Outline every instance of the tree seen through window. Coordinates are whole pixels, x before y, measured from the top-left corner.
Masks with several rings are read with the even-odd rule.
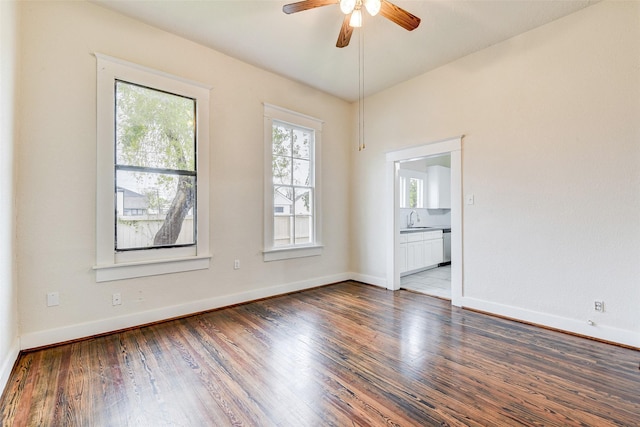
[[[138,249],[179,245],[192,245],[196,243],[196,231],[194,218],[194,210],[196,203],[195,100],[181,96],[122,81],[116,81],[115,89],[116,93],[116,162],[115,167],[116,185],[116,250]]]

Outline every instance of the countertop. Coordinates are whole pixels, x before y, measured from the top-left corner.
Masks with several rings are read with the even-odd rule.
[[[430,226],[428,227],[420,227],[404,228],[400,230],[401,235],[402,234],[418,232],[441,230],[444,232],[450,232],[452,227],[448,226]]]

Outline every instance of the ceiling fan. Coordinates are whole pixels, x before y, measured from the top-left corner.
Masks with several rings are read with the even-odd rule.
[[[379,13],[386,18],[407,30],[411,31],[418,27],[421,21],[419,18],[403,9],[386,0],[304,0],[282,6],[283,12],[289,14],[324,6],[335,4],[340,4],[340,9],[345,15],[336,45],[339,48],[346,47],[349,43],[354,27],[360,27],[362,24],[362,5],[372,17]]]

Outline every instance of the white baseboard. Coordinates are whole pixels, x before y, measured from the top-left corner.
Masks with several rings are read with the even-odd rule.
[[[596,339],[633,347],[640,348],[640,336],[637,332],[601,325],[596,322],[592,325],[587,322],[539,312],[468,297],[462,297],[462,307],[476,310],[526,322],[584,336]]]
[[[22,335],[16,345],[6,357],[0,371],[0,385],[6,382],[20,349],[24,350],[92,336],[209,310],[283,294],[347,280],[354,280],[386,289],[386,279],[357,273],[343,273],[317,278],[217,297],[111,318],[26,334]],[[640,348],[640,336],[637,332],[615,328],[597,324],[592,325],[576,320],[468,297],[462,297],[460,306],[518,320],[615,343]]]
[[[358,273],[350,273],[350,279],[364,283],[381,287],[387,289],[387,282],[386,278],[382,278],[374,276],[360,274]]]
[[[19,355],[20,349],[19,339],[17,337],[8,352],[1,361],[0,368],[0,396],[1,396],[7,384],[10,375],[17,359]]]
[[[351,279],[351,274],[343,273],[259,289],[201,300],[186,303],[132,314],[58,328],[35,332],[22,335],[20,341],[22,350],[60,343],[115,331],[218,308],[302,290]]]

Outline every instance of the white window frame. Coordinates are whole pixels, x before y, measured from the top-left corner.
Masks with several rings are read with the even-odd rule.
[[[100,282],[196,270],[209,268],[211,257],[209,250],[209,100],[210,86],[105,55],[95,53],[97,60],[97,141],[96,264],[93,268],[96,272],[96,281]],[[197,208],[196,219],[197,241],[196,245],[181,247],[136,250],[116,253],[115,246],[114,166],[115,160],[115,80],[120,80],[191,98],[196,100],[196,116]]]
[[[321,146],[323,121],[303,114],[273,105],[264,103],[264,110],[264,238],[263,261],[271,261],[321,255],[323,248],[322,241],[321,198]],[[313,206],[314,232],[315,239],[311,244],[282,247],[274,247],[274,217],[272,163],[272,128],[274,120],[287,123],[295,126],[314,130],[314,143],[312,156],[314,175]]]
[[[400,191],[400,208],[413,209],[422,209],[426,208],[427,192],[427,182],[428,176],[425,172],[420,172],[409,169],[399,169]],[[418,187],[417,204],[418,206],[414,207],[410,207],[410,201],[409,192],[411,179],[415,179],[419,181]]]

